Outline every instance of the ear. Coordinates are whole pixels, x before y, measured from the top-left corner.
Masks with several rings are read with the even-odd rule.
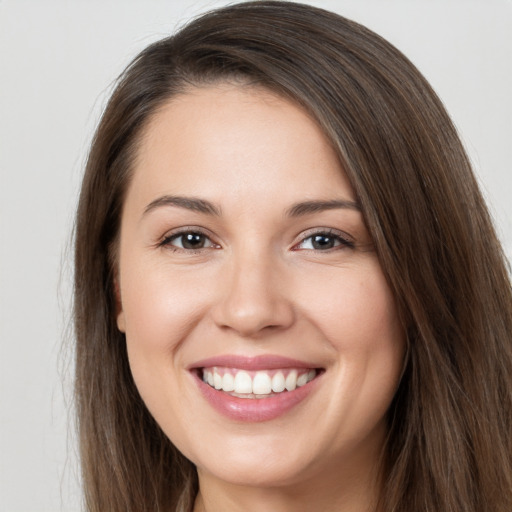
[[[113,282],[115,301],[115,310],[117,326],[120,332],[125,333],[126,331],[124,310],[122,304],[120,288],[118,277],[116,276]]]

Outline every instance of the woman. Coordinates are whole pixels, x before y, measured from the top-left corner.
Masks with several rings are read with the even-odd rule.
[[[365,28],[324,10],[286,2],[242,3],[209,13],[142,52],[124,73],[106,109],[91,148],[77,215],[75,312],[77,343],[77,396],[84,484],[88,510],[169,510],[504,511],[512,509],[512,298],[503,255],[461,143],[438,98],[412,64],[387,42]]]

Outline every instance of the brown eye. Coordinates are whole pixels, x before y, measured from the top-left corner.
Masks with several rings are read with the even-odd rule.
[[[207,248],[214,247],[213,242],[204,234],[200,232],[189,231],[175,234],[165,239],[162,245],[171,246],[171,247],[186,250],[197,250]]]
[[[316,235],[311,238],[311,244],[314,249],[320,250],[329,249],[335,247],[337,241],[334,237],[321,234],[322,235]]]
[[[354,243],[351,241],[336,233],[330,232],[319,232],[305,238],[301,243],[297,245],[297,249],[306,250],[326,251],[330,249],[349,247],[348,248],[354,247]]]

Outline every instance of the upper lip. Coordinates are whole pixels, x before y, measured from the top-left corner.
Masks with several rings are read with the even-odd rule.
[[[295,359],[277,355],[268,354],[250,357],[237,355],[223,355],[211,357],[203,360],[198,361],[189,366],[190,370],[201,368],[216,367],[223,367],[234,368],[251,371],[292,368],[309,368],[307,369],[319,368],[314,363],[302,361]]]

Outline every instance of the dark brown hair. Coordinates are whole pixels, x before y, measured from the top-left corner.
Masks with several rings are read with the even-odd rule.
[[[264,1],[235,4],[199,17],[174,35],[148,47],[133,61],[121,77],[99,124],[89,155],[77,213],[75,267],[76,395],[86,507],[90,512],[190,510],[198,487],[194,466],[175,449],[147,411],[131,378],[124,338],[116,327],[114,281],[117,238],[124,195],[130,180],[131,166],[141,134],[152,115],[168,100],[188,88],[231,79],[263,86],[299,104],[316,120],[334,146],[360,202],[384,272],[395,297],[407,333],[408,358],[400,386],[389,413],[389,434],[383,471],[384,484],[379,510],[390,512],[510,512],[512,508],[512,292],[502,251],[458,135],[438,98],[416,68],[392,45],[362,26],[322,9],[288,2]]]

